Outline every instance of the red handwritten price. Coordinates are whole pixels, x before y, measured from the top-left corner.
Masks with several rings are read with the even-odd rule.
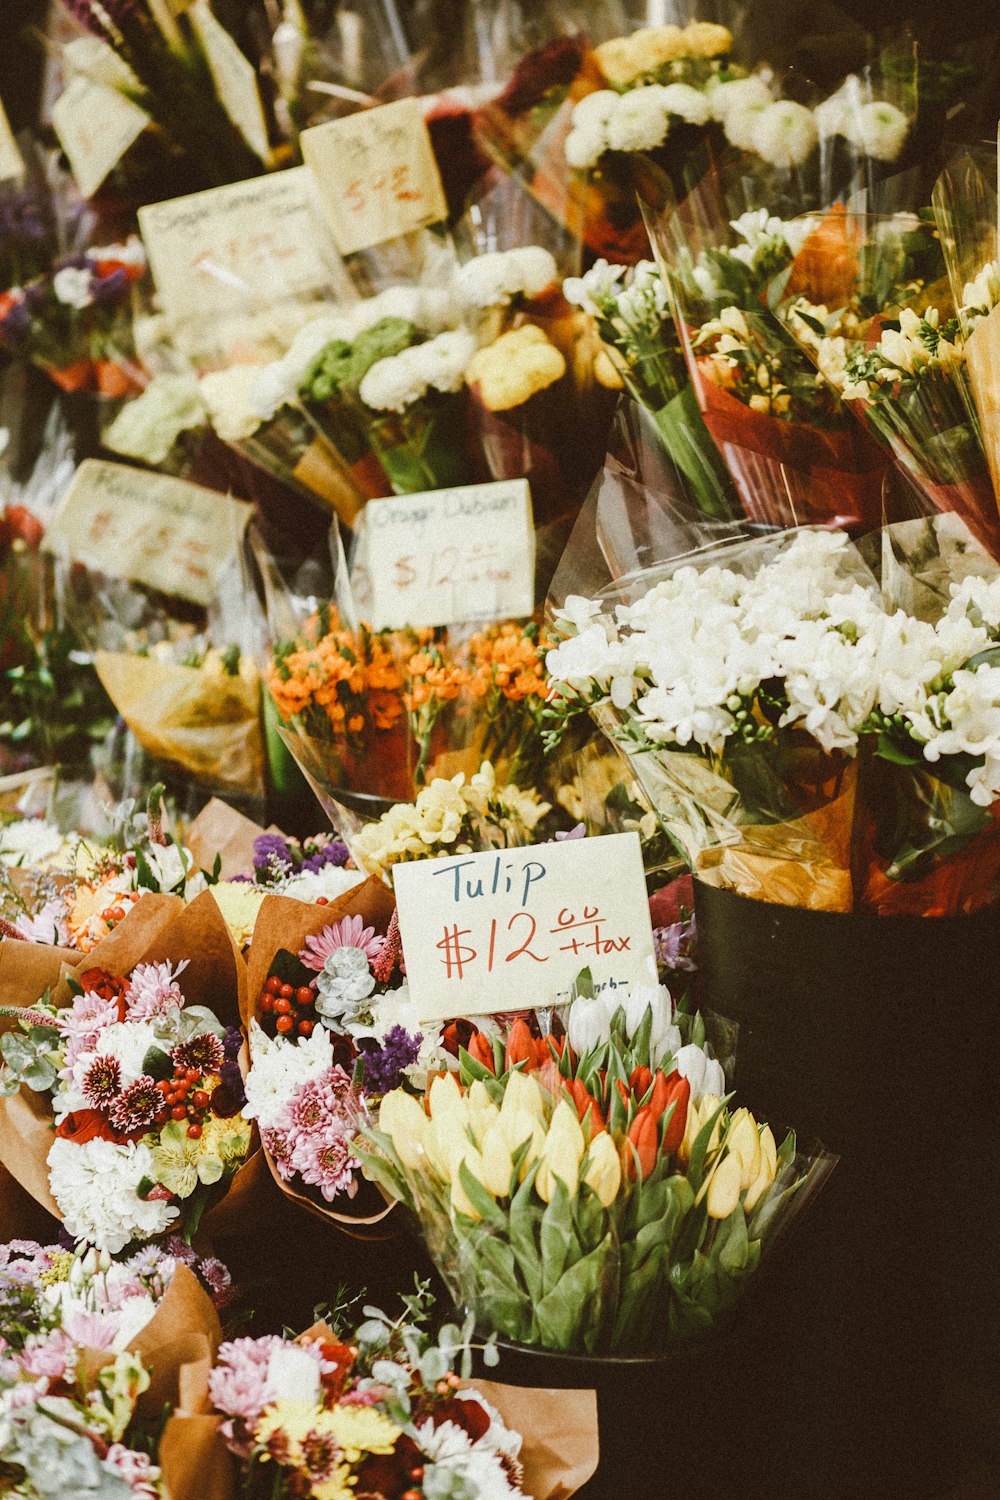
[[[409,163],[402,163],[388,172],[379,170],[367,177],[354,178],[348,186],[346,196],[347,207],[353,214],[362,214],[368,211],[372,198],[381,201],[389,200],[402,204],[418,204],[424,201],[425,196],[420,187],[412,185],[412,172]]]
[[[435,944],[447,979],[464,980],[472,968],[485,958],[485,972],[491,975],[499,964],[511,964],[527,958],[537,964],[548,963],[555,953],[570,953],[584,961],[590,956],[604,957],[632,950],[632,935],[611,935],[598,906],[583,906],[581,917],[566,908],[561,909],[555,927],[540,930],[537,918],[525,909],[514,912],[505,924],[492,917],[484,929],[462,928],[456,923],[445,924],[441,939]],[[567,936],[569,940],[563,943],[547,941]]]
[[[509,583],[514,576],[509,560],[505,561],[497,540],[483,543],[475,543],[467,550],[453,544],[432,552],[425,558],[407,552],[392,562],[392,581],[395,588],[403,590],[416,586],[427,589],[452,588],[474,588],[481,585]]]

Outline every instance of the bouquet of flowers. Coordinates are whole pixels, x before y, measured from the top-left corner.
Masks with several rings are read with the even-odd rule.
[[[298,1338],[241,1338],[223,1344],[207,1382],[213,1407],[224,1419],[221,1431],[240,1464],[242,1492],[248,1496],[315,1497],[337,1494],[377,1494],[391,1500],[413,1494],[505,1497],[521,1494],[520,1434],[510,1429],[490,1401],[462,1382],[469,1378],[472,1327],[446,1323],[435,1337],[428,1330],[430,1299],[423,1289],[405,1299],[405,1313],[394,1321],[375,1308],[365,1308],[365,1322],[341,1337],[326,1325],[317,1325]],[[571,1493],[557,1486],[550,1493]]]
[[[267,682],[282,722],[279,731],[335,822],[347,826],[332,809],[338,802],[349,810],[384,811],[386,803],[409,802],[430,779],[464,767],[470,774],[487,754],[495,756],[502,779],[527,784],[540,772],[542,704],[546,687],[540,666],[545,644],[536,625],[501,622],[468,635],[457,629],[373,631],[363,624],[349,630],[337,610],[327,603],[307,616],[295,635],[275,642]]]
[[[0,298],[0,344],[9,354],[29,358],[44,369],[60,388],[69,392],[87,392],[106,397],[122,397],[144,386],[147,377],[134,352],[131,312],[136,286],[146,272],[146,257],[141,243],[135,235],[125,243],[97,247],[57,260],[52,270],[39,275],[25,285],[9,287]]]
[[[669,290],[653,261],[641,261],[630,271],[600,259],[583,277],[566,279],[563,294],[593,318],[602,343],[595,368],[599,378],[610,384],[620,383],[650,414],[659,442],[682,474],[701,509],[711,517],[730,517],[735,508],[726,472],[698,410],[669,305]]]
[[[996,503],[969,383],[962,329],[950,312],[939,243],[931,225],[907,214],[879,220],[836,210],[810,232],[788,269],[780,308],[783,321],[835,391],[898,462],[904,473],[936,510],[957,512],[994,552],[1000,543]]]
[[[379,1129],[364,1131],[366,1171],[417,1214],[430,1251],[459,1307],[469,1309],[478,1328],[520,1344],[576,1353],[634,1356],[661,1352],[672,1342],[706,1333],[726,1317],[781,1226],[823,1176],[824,1163],[799,1152],[792,1132],[778,1145],[770,1128],[719,1096],[722,1072],[695,1043],[682,1050],[665,993],[633,990],[607,1023],[607,1006],[581,997],[570,1004],[571,1037],[533,1036],[524,1022],[512,1030],[505,1048],[476,1036],[462,1055],[461,1077],[436,1078],[423,1102],[398,1089],[381,1102]],[[573,1028],[576,1007],[585,1011],[583,1027]]]
[[[2,1018],[3,1096],[0,1106],[0,1155],[15,1177],[80,1239],[112,1253],[180,1227],[190,1240],[208,1208],[224,1195],[251,1152],[251,1124],[242,1115],[240,996],[244,979],[240,959],[209,892],[183,909],[174,897],[148,895],[76,969],[65,966],[65,954],[8,942],[0,946],[6,965]],[[40,999],[37,980],[50,976]]]

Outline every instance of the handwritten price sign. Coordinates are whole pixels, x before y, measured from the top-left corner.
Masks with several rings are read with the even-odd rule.
[[[531,615],[534,602],[535,547],[530,492],[527,481],[520,480],[434,491],[370,501],[359,518],[352,576],[358,611],[377,628],[400,628],[407,625],[438,626],[479,619],[517,618]]]
[[[305,130],[301,138],[304,160],[315,175],[333,236],[341,253],[345,255],[407,234],[447,218],[447,206],[429,135],[418,100],[404,99]]]
[[[581,969],[589,968],[597,989],[650,982],[655,969],[651,926],[638,835],[631,833],[397,865],[393,873],[410,992],[424,1021],[565,1002]]]
[[[130,99],[113,88],[78,75],[72,78],[52,109],[53,128],[69,161],[81,193],[85,197],[91,197],[149,123],[151,117]]]
[[[79,466],[45,539],[45,550],[85,564],[114,577],[129,579],[205,607],[215,596],[217,573],[236,547],[253,510],[248,504],[172,477],[100,460],[87,460]]]

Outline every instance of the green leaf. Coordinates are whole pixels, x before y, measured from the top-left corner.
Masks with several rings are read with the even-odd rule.
[[[505,1231],[507,1227],[507,1215],[501,1210],[485,1187],[471,1172],[464,1158],[459,1167],[459,1181],[467,1196],[469,1201],[483,1221]]]
[[[157,1081],[170,1078],[173,1072],[173,1064],[168,1054],[160,1048],[154,1046],[149,1048],[143,1059],[142,1072]]]
[[[549,1348],[561,1350],[592,1351],[600,1328],[602,1312],[598,1295],[604,1283],[614,1278],[616,1254],[613,1235],[609,1232],[597,1247],[567,1270],[558,1283],[537,1304],[535,1310],[542,1343]]]
[[[573,1228],[568,1192],[562,1180],[555,1179],[553,1195],[542,1214],[540,1229],[541,1258],[543,1287],[546,1292],[552,1289],[558,1282],[568,1263],[580,1257],[572,1253],[575,1248],[578,1253],[579,1248]]]

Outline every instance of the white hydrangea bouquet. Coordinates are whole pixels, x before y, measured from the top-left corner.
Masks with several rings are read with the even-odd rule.
[[[995,566],[958,519],[946,516],[887,529],[884,591],[846,536],[812,529],[728,547],[714,560],[666,568],[636,603],[608,611],[601,601],[570,597],[558,617],[567,636],[548,656],[554,742],[574,716],[588,709],[626,753],[661,822],[699,880],[771,902],[819,909],[950,914],[988,907],[1000,893],[1000,843],[995,813],[1000,803],[1000,662],[1000,580]],[[902,576],[906,599],[926,602],[903,609],[892,593]]]

